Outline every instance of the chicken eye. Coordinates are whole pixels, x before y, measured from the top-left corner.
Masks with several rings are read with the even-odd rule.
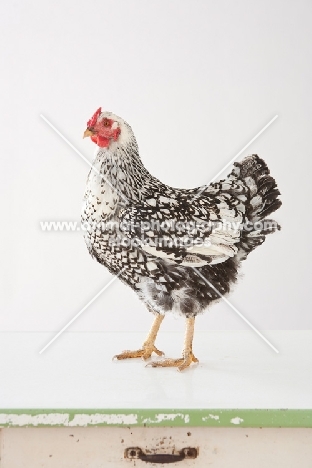
[[[103,125],[106,127],[110,126],[110,124],[109,120],[105,118],[103,121]]]

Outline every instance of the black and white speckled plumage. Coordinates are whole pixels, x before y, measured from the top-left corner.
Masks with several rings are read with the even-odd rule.
[[[195,316],[220,297],[194,270],[194,266],[222,294],[228,293],[236,278],[240,263],[251,251],[265,240],[266,235],[274,230],[254,228],[241,229],[247,222],[254,223],[262,220],[280,207],[279,192],[264,161],[256,155],[246,157],[242,162],[234,164],[234,168],[227,178],[210,185],[201,192],[201,188],[189,189],[178,189],[167,186],[151,175],[144,166],[139,156],[137,143],[130,126],[119,117],[107,112],[101,114],[98,118],[108,117],[116,121],[121,131],[118,141],[112,141],[109,148],[98,148],[93,165],[106,179],[91,170],[88,177],[81,221],[88,226],[84,232],[86,244],[91,255],[114,275],[123,270],[119,278],[135,291],[151,312],[163,314],[172,311],[188,317]],[[169,221],[190,223],[228,221],[232,225],[227,229],[188,229],[187,236],[192,244],[183,245],[183,233],[169,226]],[[109,222],[115,223],[112,228],[103,231],[98,225]],[[154,228],[142,231],[142,223],[148,223]],[[165,232],[158,225],[168,221],[168,228]],[[125,230],[122,225],[129,226]],[[198,240],[203,242],[197,246]],[[124,242],[120,244],[121,237]]]

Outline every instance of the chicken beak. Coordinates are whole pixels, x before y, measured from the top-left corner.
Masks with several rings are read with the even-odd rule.
[[[83,136],[83,138],[90,137],[94,135],[95,134],[91,129],[87,128],[84,133]]]

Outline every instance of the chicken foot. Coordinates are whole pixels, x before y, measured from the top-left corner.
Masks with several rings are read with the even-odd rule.
[[[153,352],[159,356],[163,356],[165,354],[161,351],[155,347],[155,341],[161,324],[165,316],[158,314],[155,318],[149,333],[146,339],[143,344],[141,349],[134,351],[125,350],[120,354],[114,356],[113,359],[121,360],[125,359],[136,358],[141,358],[145,360],[150,358]]]
[[[147,365],[147,367],[177,367],[179,371],[182,371],[191,365],[192,362],[199,362],[197,358],[194,355],[192,351],[192,345],[194,332],[194,328],[195,318],[191,317],[186,319],[186,330],[184,343],[184,347],[182,355],[184,357],[177,359],[165,359],[157,361],[152,362]]]

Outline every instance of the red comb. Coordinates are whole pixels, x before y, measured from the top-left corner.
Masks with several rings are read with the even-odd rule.
[[[102,111],[101,110],[101,106],[94,114],[91,119],[87,122],[87,127],[92,127],[96,124],[98,116],[100,115]]]

